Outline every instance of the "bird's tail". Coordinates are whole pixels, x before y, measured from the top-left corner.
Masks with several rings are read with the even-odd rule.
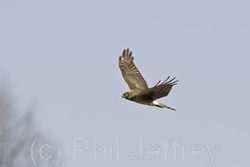
[[[154,100],[153,104],[158,107],[163,108],[171,109],[172,110],[177,111],[175,109],[165,105],[162,103],[155,101]]]

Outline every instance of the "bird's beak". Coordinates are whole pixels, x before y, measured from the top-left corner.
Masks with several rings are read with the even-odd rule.
[[[125,95],[123,93],[122,98],[125,98]]]

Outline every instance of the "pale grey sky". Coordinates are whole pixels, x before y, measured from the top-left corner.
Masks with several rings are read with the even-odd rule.
[[[249,76],[250,34],[249,11],[250,1],[245,0],[233,1],[216,0],[204,1],[195,0],[183,1],[74,1],[69,2],[61,1],[43,1],[0,1],[0,68],[8,80],[11,89],[21,108],[33,104],[37,117],[37,124],[61,144],[62,156],[59,165],[75,167],[85,166],[92,167],[100,166],[104,167],[121,166],[141,167],[152,166],[188,166],[196,167],[205,166],[211,162],[208,147],[212,153],[219,144],[212,166],[217,167],[225,166],[229,167],[244,166],[248,164],[250,144],[249,107],[250,80]],[[169,110],[146,106],[127,101],[121,98],[122,94],[128,91],[128,87],[122,77],[118,65],[118,58],[126,47],[131,49],[135,58],[135,63],[150,86],[156,84],[159,79],[163,80],[168,76],[175,77],[180,81],[172,90],[169,96],[159,100],[172,107],[176,108],[176,112]],[[77,153],[77,160],[74,160],[74,138],[84,138],[90,142],[89,150]],[[146,149],[151,143],[159,146],[160,154],[149,154],[153,157],[160,156],[155,160],[150,160],[146,154]],[[102,148],[97,149],[97,160],[94,160],[94,137],[97,144],[104,144],[107,148],[107,160],[103,161]],[[204,154],[193,154],[201,160],[194,160],[191,155],[191,147],[197,144],[204,149]],[[139,157],[139,139],[143,138],[143,157],[139,160],[133,160],[130,156],[130,152]],[[169,138],[168,159],[165,159],[166,153],[163,143]],[[120,153],[120,159],[116,160],[117,139],[119,139]],[[176,154],[176,161],[174,157],[174,141],[179,138]],[[113,160],[110,160],[110,144],[113,148]],[[182,160],[182,147],[188,144],[183,153],[185,158]],[[86,143],[80,141],[78,147],[85,147]]]

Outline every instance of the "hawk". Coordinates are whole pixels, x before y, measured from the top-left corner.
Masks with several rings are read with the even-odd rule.
[[[169,80],[170,76],[164,81],[162,83],[161,80],[154,86],[150,88],[148,88],[148,86],[145,80],[133,62],[134,58],[132,55],[132,51],[129,51],[129,49],[124,49],[124,50],[118,61],[121,72],[124,79],[128,85],[130,89],[130,91],[129,92],[125,92],[122,96],[122,98],[142,104],[146,105],[153,106],[175,110],[175,109],[165,105],[155,100],[167,96],[174,85],[176,85],[178,80],[175,80],[175,77]]]

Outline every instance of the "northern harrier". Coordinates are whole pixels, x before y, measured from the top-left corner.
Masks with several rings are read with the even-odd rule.
[[[164,81],[163,82],[159,81],[156,85],[148,89],[148,85],[135,65],[133,61],[134,57],[132,56],[132,52],[128,49],[124,49],[122,56],[119,57],[119,66],[122,73],[123,77],[127,83],[130,89],[130,91],[129,92],[125,92],[122,96],[122,98],[142,104],[146,105],[155,106],[162,108],[167,108],[172,110],[176,110],[175,109],[165,105],[155,100],[161,98],[168,95],[172,87],[172,86],[176,85],[178,80],[174,81],[175,77],[169,80],[170,76]]]

